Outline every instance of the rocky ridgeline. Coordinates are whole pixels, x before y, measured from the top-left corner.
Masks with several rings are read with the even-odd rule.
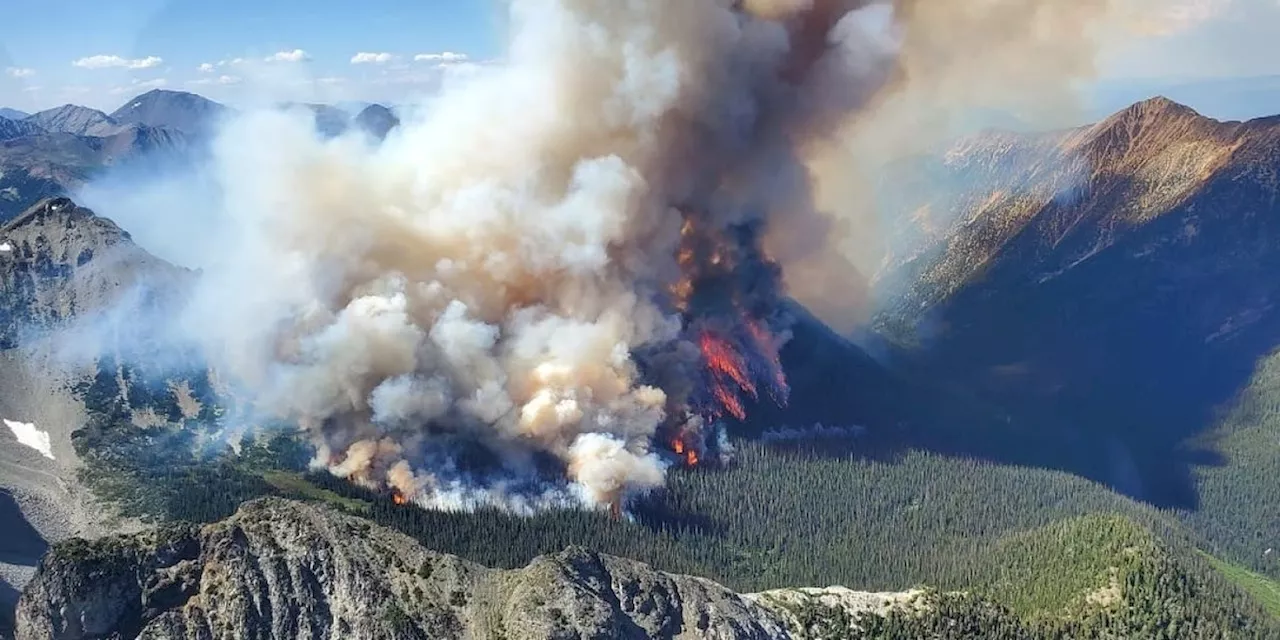
[[[132,243],[129,235],[108,219],[103,218],[65,198],[50,198],[41,201],[0,227],[0,349],[16,348],[23,333],[50,327],[84,314],[100,311],[113,305],[121,296],[131,294],[142,284],[159,291],[176,285],[185,272],[151,256]]]
[[[786,598],[739,595],[707,579],[659,572],[644,564],[576,548],[537,558],[520,570],[496,570],[426,549],[410,538],[322,506],[268,497],[245,504],[232,518],[201,528],[183,525],[93,542],[74,540],[53,547],[25,591],[17,611],[18,638],[29,640],[84,638],[240,638],[244,639],[337,638],[345,640],[407,638],[680,638],[757,639],[801,637],[792,630],[798,619],[779,604]],[[851,606],[884,607],[884,598],[845,599]]]

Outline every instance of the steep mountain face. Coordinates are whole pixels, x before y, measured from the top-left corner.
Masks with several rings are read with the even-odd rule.
[[[0,116],[0,140],[4,140],[18,137],[43,133],[44,129],[37,124],[21,120],[10,119]]]
[[[94,637],[149,638],[234,637],[248,639],[291,638],[788,638],[793,636],[777,614],[706,579],[657,572],[646,565],[577,548],[537,559],[521,570],[494,571],[452,556],[427,551],[411,539],[323,507],[276,499],[265,499],[245,504],[232,518],[203,528],[176,527],[96,544],[72,542],[58,547],[43,560],[37,576],[25,591],[17,615],[18,637],[33,640]]]
[[[382,105],[374,104],[366,107],[357,114],[354,121],[355,125],[380,141],[385,138],[389,132],[400,124],[399,118],[389,109]]]
[[[1197,500],[1191,468],[1214,461],[1213,449],[1186,442],[1208,426],[1213,410],[1244,385],[1258,358],[1280,343],[1280,283],[1273,275],[1280,266],[1280,118],[1222,123],[1162,98],[1135,105],[1094,126],[1046,135],[992,134],[969,140],[937,159],[901,203],[901,215],[929,230],[925,237],[899,243],[900,251],[882,275],[880,285],[906,289],[878,318],[880,330],[898,341],[902,362],[930,377],[950,380],[986,401],[1008,408],[1014,428],[1003,445],[974,438],[974,453],[1018,463],[1064,468],[1104,481],[1133,496],[1165,506],[1195,508]]]
[[[192,136],[200,136],[210,133],[218,121],[230,112],[226,106],[195,94],[184,92],[156,89],[138,96],[111,114],[113,120],[120,123],[133,123],[155,128],[166,128]]]
[[[117,226],[63,197],[44,200],[0,227],[0,420],[9,421],[0,426],[0,532],[0,612],[16,602],[16,592],[30,577],[46,543],[72,536],[94,537],[134,527],[131,522],[111,517],[79,481],[80,461],[70,435],[87,424],[91,412],[79,390],[98,376],[95,356],[114,352],[112,345],[101,339],[48,339],[48,331],[82,322],[93,324],[103,313],[140,314],[181,288],[188,274],[144,253]],[[44,453],[16,439],[10,421],[48,440]],[[131,341],[127,327],[122,339]]]
[[[102,218],[64,198],[52,198],[38,203],[0,228],[0,266],[0,348],[15,348],[22,341],[23,332],[55,326],[80,315],[90,314],[108,307],[130,288],[144,281],[157,284],[158,289],[176,285],[183,272],[150,256],[131,242],[129,235],[109,220]]]
[[[68,104],[59,107],[39,112],[28,117],[25,121],[49,131],[65,133],[81,136],[105,136],[117,132],[120,123],[101,111],[77,105]]]

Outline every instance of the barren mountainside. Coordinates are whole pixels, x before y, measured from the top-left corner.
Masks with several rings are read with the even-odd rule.
[[[18,636],[30,640],[91,637],[186,638],[198,637],[387,639],[392,638],[792,638],[779,615],[706,579],[660,573],[640,563],[576,548],[537,559],[524,568],[510,571],[491,570],[457,558],[428,551],[409,538],[322,507],[272,498],[246,504],[228,520],[201,528],[176,527],[98,543],[68,542],[49,553],[18,608]]]
[[[144,125],[148,127],[169,129],[192,136],[199,136],[211,133],[218,120],[230,111],[228,107],[192,93],[159,89],[154,89],[136,97],[112,113],[109,118],[119,123]]]
[[[66,198],[54,198],[41,201],[0,228],[0,285],[0,348],[13,348],[19,343],[22,332],[36,330],[104,309],[143,284],[161,291],[166,287],[159,280],[170,280],[169,285],[174,286],[182,271],[152,257],[132,243],[128,234],[109,220],[97,216]]]
[[[66,133],[83,136],[104,136],[113,134],[119,129],[119,123],[103,112],[78,105],[68,104],[62,106],[42,111],[28,117],[25,122],[36,125],[48,131]]]

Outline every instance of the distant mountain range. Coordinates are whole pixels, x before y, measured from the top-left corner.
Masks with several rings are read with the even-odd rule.
[[[148,159],[169,162],[181,160],[208,141],[220,121],[236,110],[193,93],[156,89],[137,96],[109,114],[83,106],[69,104],[31,114],[9,109],[0,110],[0,223],[41,199],[71,192],[108,168]],[[301,105],[313,112],[319,134],[332,138],[356,126],[380,140],[400,122],[390,109],[381,105],[366,105],[357,113],[326,105]]]

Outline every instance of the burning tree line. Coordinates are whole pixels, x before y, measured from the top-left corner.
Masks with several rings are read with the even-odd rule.
[[[765,398],[784,406],[790,392],[778,354],[787,334],[789,322],[781,310],[781,268],[767,256],[761,244],[763,223],[759,221],[723,228],[713,227],[696,212],[685,213],[677,259],[683,277],[668,289],[672,306],[680,313],[687,340],[699,349],[699,370],[693,373],[693,387],[685,407],[675,407],[659,436],[688,467],[704,461],[725,459],[715,436],[725,420],[746,421],[748,403]]]

